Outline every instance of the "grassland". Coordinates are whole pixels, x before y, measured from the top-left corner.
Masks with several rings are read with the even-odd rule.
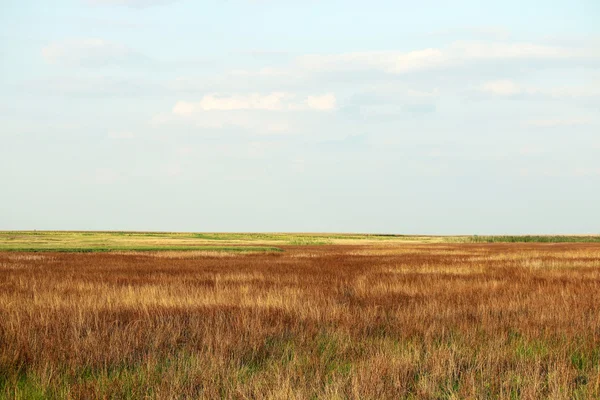
[[[0,398],[56,398],[79,399],[104,398],[244,398],[263,399],[349,398],[358,399],[405,398],[600,399],[600,244],[592,242],[564,243],[468,243],[469,238],[427,238],[359,235],[207,234],[1,232],[0,247],[6,249],[108,248],[116,251],[93,253],[0,251]],[[247,246],[278,248],[284,251],[243,251],[223,250]],[[163,251],[133,251],[138,246],[156,247]]]
[[[531,242],[548,243],[600,243],[600,235],[570,236],[528,236],[438,236],[355,234],[273,233],[184,233],[162,232],[82,232],[60,231],[0,231],[0,251],[45,252],[96,252],[119,251],[192,251],[205,250],[230,252],[235,251],[281,251],[277,246],[286,245],[364,245],[423,243],[527,243]]]
[[[205,239],[204,234],[155,232],[106,232],[24,231],[12,232],[8,231],[0,232],[0,251],[37,252],[94,252],[125,251],[188,251],[263,252],[282,251],[278,247],[266,245],[254,245],[259,240],[235,240]]]
[[[600,243],[600,235],[589,235],[585,236],[569,235],[516,235],[512,236],[475,236],[463,237],[461,240],[468,243]]]

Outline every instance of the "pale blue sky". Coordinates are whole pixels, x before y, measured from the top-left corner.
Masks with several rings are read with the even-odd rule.
[[[447,234],[526,233],[600,233],[600,4],[597,0],[483,2],[479,1],[233,0],[58,0],[53,2],[0,0],[0,229],[69,229],[203,231],[326,231]]]

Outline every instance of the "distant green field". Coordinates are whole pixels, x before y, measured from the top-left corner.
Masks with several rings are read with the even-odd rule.
[[[192,234],[170,233],[101,232],[28,231],[0,232],[0,251],[43,252],[98,252],[121,251],[211,251],[234,252],[273,252],[282,251],[279,247],[248,242],[241,243],[225,242],[219,242],[216,246],[214,241],[208,241],[197,238]]]
[[[521,236],[472,236],[468,238],[468,241],[472,243],[529,243],[527,242],[538,243],[600,243],[600,235],[579,236],[559,235],[554,236],[550,235],[547,236],[543,235],[525,235]]]
[[[0,251],[23,252],[55,252],[78,253],[92,253],[111,252],[128,251],[141,252],[164,251],[198,251],[221,252],[234,252],[238,253],[251,252],[280,252],[284,250],[276,247],[254,246],[240,246],[236,247],[226,246],[139,246],[124,246],[102,247],[17,247],[19,246],[11,247],[0,246]]]
[[[134,251],[161,251],[168,250],[191,251],[196,250],[238,252],[261,251],[282,251],[276,246],[283,245],[315,245],[344,244],[358,242],[401,240],[419,240],[423,238],[416,237],[385,235],[351,234],[272,233],[188,233],[166,232],[101,232],[57,231],[2,231],[0,235],[0,251],[16,251],[35,252],[46,251],[79,252]]]
[[[278,246],[305,246],[353,244],[358,245],[371,245],[375,244],[388,245],[407,243],[525,243],[529,242],[544,243],[600,243],[600,235],[574,236],[529,235],[517,236],[424,236],[410,235],[297,233],[186,233],[164,232],[92,232],[62,231],[1,231],[0,236],[0,251],[46,252],[96,252],[119,251],[196,251],[257,252],[282,251]]]

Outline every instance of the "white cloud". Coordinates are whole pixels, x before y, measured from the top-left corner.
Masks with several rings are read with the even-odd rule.
[[[398,118],[407,113],[414,115],[421,115],[435,112],[436,108],[435,104],[425,103],[391,103],[389,104],[368,104],[360,107],[360,114],[362,118],[377,119],[381,119]]]
[[[287,103],[295,96],[282,92],[274,92],[266,95],[256,94],[242,95],[222,96],[215,94],[206,95],[197,105],[200,109],[207,111],[214,110],[265,110],[274,111],[287,109],[291,105]]]
[[[580,87],[545,88],[521,85],[511,80],[505,79],[486,82],[479,87],[480,91],[491,94],[501,96],[528,95],[534,95],[560,98],[567,97],[579,98],[577,97],[587,97],[600,96],[600,89],[592,86]]]
[[[514,95],[522,93],[522,89],[519,85],[514,82],[510,80],[499,80],[495,81],[491,81],[483,84],[479,89],[484,92],[502,96],[507,96]]]
[[[144,8],[152,6],[173,3],[179,0],[87,0],[87,3],[94,5],[116,5],[127,6],[135,8]]]
[[[252,110],[273,111],[290,111],[306,109],[321,110],[333,110],[336,106],[336,99],[335,95],[330,93],[317,96],[308,96],[305,101],[297,101],[297,95],[283,92],[274,92],[267,94],[258,94],[260,93],[227,95],[215,94],[207,94],[198,102],[178,101],[172,109],[173,114],[184,116],[194,114],[199,112],[220,111]]]
[[[151,119],[151,124],[155,126],[179,124],[191,125],[201,129],[212,129],[239,128],[261,134],[284,134],[289,131],[290,126],[285,113],[270,113],[267,115],[256,110],[212,111],[205,111],[195,108],[193,112],[180,113],[174,112],[157,114]]]
[[[541,119],[528,121],[527,123],[529,126],[540,127],[553,127],[570,126],[574,126],[587,125],[591,123],[590,119],[582,118],[570,118],[564,119],[556,118],[554,119]]]
[[[196,105],[193,103],[182,101],[178,101],[175,105],[172,110],[173,114],[186,116],[187,115],[193,115],[196,110]]]
[[[97,184],[112,184],[117,182],[121,180],[122,178],[121,174],[115,170],[111,168],[97,168],[94,172],[94,179]]]
[[[306,168],[306,163],[304,159],[299,157],[291,161],[291,169],[296,173],[304,173]]]
[[[77,39],[67,41],[51,43],[42,49],[42,56],[48,63],[66,65],[78,65],[95,67],[132,61],[141,56],[124,45],[107,41],[100,39]]]
[[[119,78],[104,76],[84,76],[62,75],[22,82],[20,86],[23,90],[33,92],[40,92],[55,95],[61,95],[90,97],[116,97],[143,96],[163,93],[163,87],[146,80],[139,79],[135,77]]]
[[[263,67],[256,71],[252,71],[241,69],[237,69],[232,71],[231,70],[229,74],[233,76],[237,76],[249,78],[258,77],[288,77],[290,72],[283,69],[268,67]]]
[[[172,177],[178,177],[182,175],[183,175],[184,170],[180,162],[175,162],[173,163],[168,163],[163,165],[162,168],[162,172],[163,176]]]
[[[186,156],[190,155],[194,153],[194,148],[190,146],[183,146],[176,149],[176,153],[181,156]]]
[[[258,93],[243,95],[236,94],[232,95],[209,94],[204,96],[199,102],[192,102],[180,101],[176,103],[172,110],[174,114],[181,115],[190,115],[200,111],[222,111],[245,110],[258,110],[279,111],[288,109],[292,106],[289,100],[295,96],[281,92],[274,92],[272,93],[263,95]]]
[[[280,142],[253,141],[248,144],[246,155],[251,158],[263,158],[268,154],[277,150],[282,147],[282,143]]]
[[[297,64],[301,68],[313,71],[336,71],[377,70],[389,73],[399,74],[417,71],[462,65],[476,62],[498,60],[558,60],[573,59],[578,60],[600,58],[600,51],[594,49],[541,45],[532,43],[520,42],[458,41],[445,48],[429,48],[407,52],[389,51],[367,52],[356,52],[337,54],[317,54],[301,56],[297,60]]]
[[[495,40],[507,40],[510,36],[510,32],[507,28],[500,26],[465,26],[467,27],[445,29],[434,31],[428,34],[430,36],[438,36],[449,37],[466,36],[471,37],[475,36],[479,38],[487,38]]]
[[[410,89],[407,90],[406,93],[409,97],[420,98],[431,98],[438,97],[439,95],[439,89],[436,88],[431,91],[426,91]]]
[[[404,54],[399,55],[397,56],[393,65],[388,72],[401,73],[419,70],[434,68],[442,65],[447,62],[447,55],[439,49],[429,49],[414,51]]]
[[[571,48],[556,46],[540,45],[532,43],[516,43],[498,42],[476,41],[460,41],[452,44],[447,52],[454,58],[466,60],[491,59],[553,59],[586,57],[590,54],[584,49]]]
[[[309,108],[314,110],[325,111],[334,110],[336,107],[336,98],[334,94],[329,93],[319,96],[308,96],[306,101]]]
[[[290,66],[277,68],[266,67],[255,69],[241,69],[237,68],[210,75],[210,79],[207,79],[207,75],[193,75],[181,76],[174,79],[167,83],[166,87],[174,92],[185,93],[228,92],[253,92],[259,90],[264,93],[281,91],[281,88],[286,88],[286,91],[292,91],[304,88],[308,82],[309,74],[305,71],[291,65]]]
[[[267,132],[274,133],[283,133],[290,130],[291,126],[290,125],[287,121],[276,121],[274,122],[269,122],[265,124],[264,128]]]
[[[589,167],[585,166],[580,167],[570,168],[521,168],[519,173],[523,176],[532,177],[542,176],[549,177],[600,177],[600,168]]]
[[[408,72],[416,70],[432,68],[438,66],[444,62],[444,55],[439,49],[427,49],[404,53],[396,52],[359,52],[338,54],[320,55],[306,55],[298,58],[297,62],[301,68],[314,71],[321,70],[329,71],[346,70],[380,70],[390,73],[399,73]]]
[[[130,139],[135,138],[135,136],[132,132],[126,131],[114,131],[109,133],[109,138],[116,139]]]
[[[253,91],[260,87],[267,92],[283,88],[290,91],[300,91],[308,85],[325,84],[328,90],[335,84],[345,83],[348,79],[352,79],[352,85],[362,85],[370,80],[369,76],[374,77],[370,82],[386,81],[382,74],[404,74],[423,71],[435,72],[446,69],[452,69],[459,74],[458,79],[464,79],[464,75],[459,72],[462,67],[475,71],[479,68],[484,68],[484,72],[489,73],[492,65],[501,62],[507,67],[506,71],[515,71],[521,66],[527,68],[531,65],[556,65],[562,67],[588,65],[589,61],[600,62],[600,51],[584,43],[580,47],[504,41],[458,41],[444,47],[419,49],[407,52],[393,51],[380,51],[352,52],[335,54],[309,54],[296,57],[287,64],[279,64],[275,67],[265,67],[254,69],[236,69],[211,77],[209,83],[204,77],[178,79],[169,86],[175,91],[190,93],[212,91]],[[540,89],[522,86],[514,81],[495,81],[488,86],[479,89],[497,95],[533,94],[558,97],[569,96],[577,97],[600,94],[600,87],[593,91],[588,86],[579,88]],[[428,93],[416,87],[406,95],[413,97],[436,97],[438,92]],[[435,85],[453,85],[447,80],[435,79]],[[354,79],[357,73],[363,73],[359,79]],[[392,81],[387,81],[385,85],[391,85]],[[517,69],[508,67],[511,64]],[[322,73],[328,74],[323,76],[318,75]],[[340,79],[335,77],[339,73]]]
[[[169,113],[161,113],[154,116],[151,123],[156,126],[167,124],[192,124],[202,129],[242,128],[258,134],[280,134],[289,132],[292,128],[289,117],[291,113],[299,111],[333,111],[336,107],[336,96],[331,93],[321,95],[302,97],[294,94],[281,92],[274,92],[267,94],[235,94],[231,95],[213,94],[207,94],[198,102],[178,101]]]
[[[578,167],[573,170],[573,174],[576,176],[600,176],[600,168],[586,167]]]
[[[600,96],[600,87],[594,87],[589,85],[584,87],[570,87],[554,88],[547,90],[538,90],[537,92],[548,96],[555,97],[571,97],[575,98],[584,97],[591,97]]]
[[[539,155],[547,152],[548,151],[544,148],[536,146],[523,146],[525,147],[521,147],[518,151],[518,154],[522,155],[529,156]]]

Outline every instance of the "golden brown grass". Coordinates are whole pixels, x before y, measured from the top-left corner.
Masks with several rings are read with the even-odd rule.
[[[361,398],[553,398],[600,398],[600,244],[419,244],[382,242],[365,245],[284,246],[285,253],[137,252],[86,254],[52,253],[0,253],[0,398],[276,398]]]

